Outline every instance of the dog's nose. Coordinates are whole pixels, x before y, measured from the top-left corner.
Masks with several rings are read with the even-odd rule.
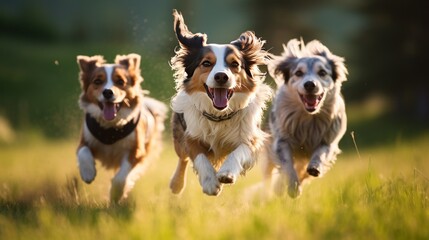
[[[229,79],[227,74],[222,72],[217,72],[219,73],[216,73],[214,77],[215,81],[219,84],[225,84],[228,80]]]
[[[111,99],[113,96],[113,91],[110,89],[104,89],[102,93],[105,99]]]
[[[315,88],[316,86],[314,82],[312,81],[308,81],[304,83],[304,87],[307,92],[312,92]]]

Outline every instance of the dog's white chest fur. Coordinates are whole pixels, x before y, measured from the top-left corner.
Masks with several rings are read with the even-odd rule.
[[[231,100],[231,105],[227,111],[220,112],[211,107],[212,103],[204,93],[195,93],[189,96],[185,91],[181,91],[173,98],[172,103],[173,112],[184,113],[184,117],[187,125],[186,134],[189,136],[200,139],[209,144],[212,150],[220,149],[226,144],[230,146],[235,147],[243,143],[249,146],[253,146],[259,148],[265,135],[259,127],[266,100],[271,97],[271,89],[266,85],[262,84],[257,92],[250,95],[240,96],[240,93],[236,93]],[[210,120],[201,113],[206,112],[218,116],[229,114],[235,111],[239,111],[230,119],[219,122],[215,122]],[[242,102],[242,98],[248,97],[247,106],[240,106],[234,103],[234,97],[238,99]]]
[[[286,137],[292,148],[296,150],[301,150],[312,151],[322,144],[328,144],[339,141],[337,133],[345,131],[345,126],[344,122],[346,121],[344,101],[340,95],[336,94],[336,90],[332,90],[327,93],[327,97],[325,101],[325,105],[317,115],[311,115],[306,113],[299,100],[294,99],[292,90],[286,86],[283,86],[279,89],[273,109],[273,116],[275,119],[271,126],[274,130],[273,135]]]

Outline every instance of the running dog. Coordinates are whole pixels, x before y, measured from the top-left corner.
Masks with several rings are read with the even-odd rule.
[[[116,56],[115,64],[106,64],[102,56],[78,56],[77,61],[80,68],[80,81],[82,92],[79,101],[80,108],[84,111],[84,117],[81,137],[77,152],[78,163],[81,177],[83,181],[89,184],[96,178],[95,158],[108,169],[113,169],[117,172],[113,178],[110,193],[110,199],[112,203],[116,203],[125,198],[142,172],[147,161],[159,155],[162,135],[167,108],[164,104],[152,98],[144,96],[140,85],[143,80],[140,74],[140,55],[134,54]]]
[[[207,35],[199,33],[193,34],[188,29],[181,14],[174,10],[174,28],[180,47],[171,61],[176,84],[177,93],[173,98],[171,103],[173,111],[172,120],[172,126],[175,150],[179,158],[178,165],[169,185],[174,194],[181,193],[185,186],[186,171],[189,160],[193,162],[194,169],[197,174],[204,193],[208,195],[217,195],[221,192],[223,184],[231,184],[235,182],[240,174],[245,174],[255,163],[256,153],[263,145],[266,134],[259,128],[266,103],[271,99],[272,91],[270,87],[264,84],[264,75],[257,66],[265,63],[267,52],[262,49],[264,42],[256,37],[253,32],[248,31],[241,34],[239,38],[229,44],[207,44]]]
[[[300,195],[302,191],[302,185],[310,176],[319,177],[326,173],[334,163],[340,151],[338,144],[345,132],[347,121],[344,101],[341,92],[342,83],[346,80],[347,70],[344,64],[344,59],[331,53],[329,49],[316,40],[306,44],[295,39],[288,42],[281,56],[272,56],[272,60],[268,64],[269,73],[275,80],[278,86],[269,121],[272,138],[266,143],[267,161],[262,164],[265,182],[270,184],[274,168],[281,174],[273,188],[278,195],[282,195],[287,187],[288,195],[294,198]]]

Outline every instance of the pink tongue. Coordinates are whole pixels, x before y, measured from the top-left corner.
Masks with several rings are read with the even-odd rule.
[[[307,96],[305,97],[305,101],[306,101],[308,105],[313,106],[315,106],[317,103],[317,96]]]
[[[109,121],[114,119],[116,116],[116,109],[114,104],[106,102],[105,104],[104,102],[103,112],[105,120]]]
[[[223,109],[223,108],[227,107],[228,101],[227,95],[228,93],[228,89],[222,88],[214,88],[214,95],[213,102],[215,106],[215,107]]]

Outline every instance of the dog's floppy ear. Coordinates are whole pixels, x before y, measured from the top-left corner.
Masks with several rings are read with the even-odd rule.
[[[142,78],[140,75],[140,68],[141,56],[137,54],[133,53],[126,55],[117,55],[115,59],[115,63],[124,67],[127,69],[131,77],[132,81],[132,85],[134,85],[137,83],[142,83],[140,82],[144,80]]]
[[[308,51],[312,54],[321,56],[327,59],[332,69],[332,79],[336,82],[342,82],[346,80],[346,76],[348,73],[347,69],[345,66],[344,62],[344,58],[338,56],[331,53],[329,49],[317,40],[312,40],[314,41],[309,42],[306,47]]]
[[[289,81],[292,68],[296,65],[296,59],[302,55],[301,48],[302,43],[296,39],[292,39],[286,44],[288,45],[283,45],[284,51],[281,56],[270,55],[271,59],[268,64],[268,68],[269,74],[273,77],[276,82],[278,86],[285,84]]]
[[[173,10],[174,22],[174,29],[181,48],[175,51],[176,55],[171,59],[171,66],[174,71],[174,76],[176,83],[176,88],[179,89],[193,74],[195,70],[199,63],[199,53],[201,48],[206,45],[207,37],[205,34],[200,33],[194,34],[190,32],[184,22],[183,16],[175,10]]]
[[[206,34],[198,33],[194,34],[188,30],[187,26],[185,24],[184,19],[181,13],[180,13],[175,9],[173,10],[174,24],[174,30],[176,34],[176,36],[182,48],[192,49],[199,48],[200,48],[205,45],[207,41],[207,37]]]

